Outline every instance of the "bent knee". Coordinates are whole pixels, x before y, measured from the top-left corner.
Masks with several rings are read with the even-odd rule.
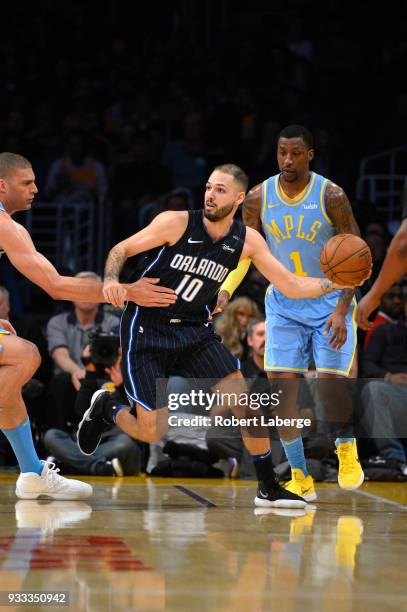
[[[42,358],[39,351],[36,345],[29,341],[25,341],[24,352],[24,359],[26,363],[30,365],[30,369],[34,372],[37,370],[41,363]]]

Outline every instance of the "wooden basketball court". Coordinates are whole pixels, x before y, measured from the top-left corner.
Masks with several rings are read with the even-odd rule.
[[[346,493],[331,485],[319,485],[317,505],[309,505],[308,510],[254,509],[255,483],[246,481],[131,478],[116,479],[100,478],[86,479],[94,485],[94,497],[88,502],[77,502],[17,500],[14,494],[15,475],[3,473],[0,477],[1,488],[0,507],[0,581],[3,605],[8,592],[40,593],[65,592],[70,607],[30,605],[30,609],[70,609],[78,611],[131,610],[189,610],[252,612],[267,610],[301,611],[308,610],[372,611],[407,610],[407,487],[402,484],[367,483],[356,493]],[[23,608],[12,604],[0,608],[6,610]]]

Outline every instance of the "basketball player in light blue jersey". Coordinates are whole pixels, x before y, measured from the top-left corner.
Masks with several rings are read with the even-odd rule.
[[[279,136],[277,156],[280,173],[267,179],[249,191],[243,205],[243,220],[246,225],[259,230],[260,223],[271,252],[284,265],[299,276],[323,276],[319,263],[319,256],[322,246],[336,233],[349,233],[360,235],[348,198],[342,189],[327,179],[311,171],[309,167],[314,155],[312,135],[305,127],[292,125],[282,130]],[[271,284],[266,295],[266,338],[265,369],[271,379],[292,379],[287,381],[279,380],[279,385],[283,390],[284,401],[280,407],[286,417],[296,418],[296,404],[298,385],[295,381],[308,371],[311,358],[313,358],[319,378],[335,379],[349,377],[356,350],[356,326],[353,318],[356,306],[353,289],[338,291],[322,297],[298,300],[287,298]],[[336,440],[336,450],[339,460],[338,482],[341,488],[350,490],[358,488],[365,478],[358,459],[356,443],[350,423],[352,412],[351,401],[343,384],[324,384],[320,388],[328,418],[344,423]],[[308,474],[301,437],[295,427],[283,427],[278,430],[292,471],[292,479],[286,487],[311,502],[317,498],[312,477]],[[229,298],[243,274],[237,269],[221,288]],[[225,294],[222,290],[218,304],[224,305]],[[332,416],[335,409],[342,412],[341,418]]]

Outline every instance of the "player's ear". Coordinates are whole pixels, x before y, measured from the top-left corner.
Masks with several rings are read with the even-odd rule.
[[[312,148],[308,150],[308,161],[311,162],[314,158],[315,157],[314,148],[313,150]]]
[[[6,188],[5,181],[3,178],[0,178],[0,193],[4,193],[6,189],[4,188]]]
[[[246,194],[243,190],[242,192],[239,192],[236,202],[237,202],[238,206],[240,206],[243,202],[246,196]]]

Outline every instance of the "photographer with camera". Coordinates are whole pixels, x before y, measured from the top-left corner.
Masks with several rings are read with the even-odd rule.
[[[86,456],[81,453],[71,432],[54,428],[47,431],[44,436],[44,445],[53,458],[52,462],[62,464],[65,471],[83,474],[120,476],[127,475],[135,475],[140,472],[142,453],[139,443],[123,432],[117,426],[113,426],[104,433],[99,447],[93,455]],[[90,334],[90,344],[85,347],[82,356],[82,361],[85,367],[85,375],[81,380],[74,408],[76,425],[79,421],[88,407],[92,394],[101,388],[112,392],[119,404],[127,402],[121,371],[120,341],[118,335],[112,332],[104,332],[99,328]]]
[[[109,332],[119,325],[119,317],[105,311],[102,305],[96,303],[80,302],[72,302],[73,309],[54,316],[48,322],[46,329],[46,336],[48,347],[48,351],[54,363],[54,376],[48,384],[46,413],[43,425],[44,430],[53,427],[65,430],[74,419],[73,410],[80,384],[85,375],[85,369],[81,359],[84,348],[89,344],[89,336],[98,326],[104,332]],[[100,281],[100,277],[92,271],[84,271],[75,275],[80,278],[90,278]]]

